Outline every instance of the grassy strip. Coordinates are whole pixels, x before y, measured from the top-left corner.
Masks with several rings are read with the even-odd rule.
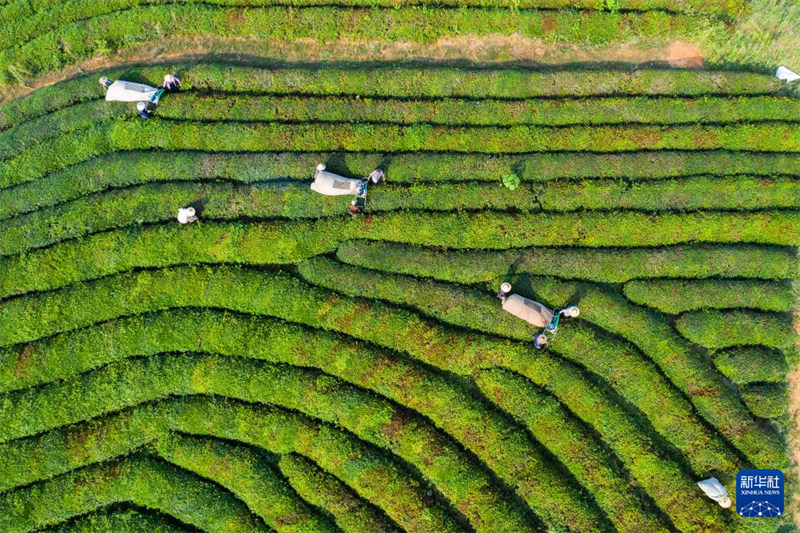
[[[182,533],[190,531],[179,526],[163,515],[148,511],[129,508],[118,510],[112,507],[100,510],[74,519],[61,525],[43,530],[52,533],[94,533],[105,531],[119,533],[151,533],[155,531],[166,533]]]
[[[445,377],[407,359],[400,359],[392,354],[365,347],[329,333],[313,332],[277,321],[210,312],[182,311],[121,320],[89,329],[62,335],[25,347],[23,351],[9,349],[3,353],[2,382],[12,388],[30,386],[65,377],[128,357],[180,350],[194,341],[207,351],[258,358],[305,367],[313,367],[375,391],[420,412],[471,450],[502,478],[519,487],[523,494],[528,491],[529,476],[538,477],[531,469],[544,459],[523,433],[484,405],[480,400]],[[618,527],[657,530],[661,527],[646,503],[637,499],[634,494],[624,492],[595,496]],[[558,458],[565,444],[550,449]],[[562,440],[571,442],[574,437],[562,432]]]
[[[346,533],[362,533],[366,531],[377,533],[392,533],[402,531],[378,509],[359,497],[340,481],[300,455],[289,453],[281,456],[278,465],[282,473],[302,498],[332,515],[338,527]]]
[[[714,365],[730,380],[739,385],[757,382],[780,382],[786,380],[787,368],[786,358],[781,352],[754,346],[743,346],[715,354]]]
[[[90,512],[114,503],[128,501],[174,516],[185,523],[203,530],[242,533],[269,531],[260,520],[251,513],[244,504],[213,484],[183,470],[156,460],[136,456],[119,461],[93,466],[75,471],[42,483],[0,495],[0,529],[8,533],[28,531],[64,521],[76,516]]]
[[[274,218],[303,219],[343,215],[346,203],[340,198],[322,196],[310,190],[307,184],[270,184],[240,185],[212,182],[146,184],[80,199],[46,210],[41,210],[0,222],[0,231],[5,237],[0,244],[0,256],[16,254],[92,233],[138,224],[171,221],[181,206],[201,202],[203,220],[267,219]],[[602,210],[616,207],[647,211],[665,211],[701,207],[717,209],[785,208],[792,204],[800,208],[800,180],[706,180],[701,178],[684,180],[679,184],[662,181],[644,184],[628,194],[625,183],[600,180],[563,184],[552,182],[536,186],[523,185],[515,190],[482,183],[416,185],[411,187],[383,186],[370,196],[369,212],[374,213],[408,210],[431,211],[483,210],[511,210],[525,212],[560,212],[580,210]],[[703,200],[704,194],[713,195],[714,201]],[[723,195],[724,190],[736,190],[737,194]],[[744,206],[738,203],[738,198],[746,198]]]
[[[436,278],[467,284],[490,281],[513,272],[617,283],[639,278],[688,276],[694,278],[720,277],[774,279],[786,279],[795,276],[797,257],[794,249],[748,245],[699,245],[667,246],[654,249],[636,248],[631,249],[609,248],[594,249],[567,247],[549,248],[540,247],[499,251],[451,251],[393,243],[354,240],[342,242],[336,252],[337,258],[343,262],[376,270]],[[7,264],[11,270],[22,268],[22,260],[9,259]],[[0,274],[7,270],[0,265]],[[0,281],[0,287],[8,286]],[[4,282],[7,276],[0,276]]]
[[[647,187],[628,184],[622,191],[635,201],[642,197],[644,191],[657,191],[677,203],[691,207],[722,205],[731,197],[737,205],[757,207],[764,199],[761,190],[753,190],[756,184],[764,187],[763,195],[770,197],[773,191],[794,189],[794,182],[783,178],[772,183],[758,177],[780,174],[800,164],[800,158],[783,154],[738,154],[730,152],[657,152],[638,154],[533,154],[515,157],[504,156],[494,157],[480,155],[347,153],[211,153],[176,151],[168,153],[131,151],[106,154],[12,188],[0,189],[0,219],[6,218],[108,189],[153,182],[206,179],[219,179],[247,183],[280,179],[310,180],[315,165],[324,161],[332,171],[351,176],[363,176],[379,165],[386,170],[390,183],[409,184],[468,181],[500,183],[503,175],[514,173],[526,184],[559,179],[585,179],[608,178],[616,180],[594,188],[589,184],[582,184],[594,194],[609,194],[623,188],[624,180],[651,180],[703,173],[717,174],[750,172],[753,176],[721,177],[717,186],[712,175],[697,177],[692,183],[714,189],[719,194],[699,194],[681,198],[675,195],[680,180]],[[571,195],[581,191],[580,186],[563,184],[545,190],[564,190]],[[778,205],[794,205],[794,195],[788,193]],[[748,185],[748,194],[742,194],[734,187],[738,184]],[[561,194],[556,200],[569,202],[569,195]]]
[[[81,324],[88,325],[120,315],[183,305],[198,305],[197,296],[202,295],[204,305],[248,312],[266,313],[325,329],[335,329],[389,348],[405,351],[414,357],[443,369],[469,375],[475,368],[504,366],[546,387],[579,416],[593,425],[616,450],[630,461],[656,462],[661,466],[655,474],[650,466],[640,471],[631,467],[633,473],[679,528],[693,531],[700,523],[705,527],[719,519],[693,491],[674,491],[675,480],[684,478],[680,466],[663,456],[655,458],[657,448],[613,401],[589,387],[574,367],[544,352],[537,352],[529,347],[496,340],[479,334],[463,335],[454,330],[437,325],[407,311],[367,301],[355,302],[345,297],[310,288],[297,280],[283,276],[266,277],[261,273],[238,269],[178,269],[103,280],[82,291],[77,286],[69,291],[80,300],[80,310],[65,299],[60,300],[58,310],[38,306],[36,318],[40,328],[51,328],[59,322],[65,330]],[[103,303],[91,301],[91,294],[102,295]],[[31,335],[30,331],[18,329],[18,335]],[[13,326],[17,321],[8,313],[9,322]]]
[[[0,47],[7,48],[47,31],[84,19],[138,6],[164,3],[175,4],[184,3],[174,0],[161,1],[155,0],[119,0],[100,2],[83,2],[77,5],[69,4],[64,5],[52,0],[41,0],[33,4],[20,0],[11,2],[0,11],[0,30],[3,36],[0,40]],[[735,15],[745,5],[741,0],[725,3],[719,0],[691,0],[678,3],[668,3],[663,0],[621,0],[617,9],[641,11],[664,10],[675,12],[688,12],[692,14]],[[483,0],[456,1],[452,0],[435,0],[425,4],[430,7],[494,7],[517,8],[577,9],[604,10],[604,5],[588,0],[569,1],[565,0],[525,0],[518,2],[503,0],[487,2]],[[221,6],[264,7],[282,5],[305,7],[329,4],[328,0],[207,0],[203,3]],[[390,0],[339,0],[335,5],[359,7],[408,7],[421,4],[419,0],[397,2]]]
[[[783,383],[773,383],[771,384],[754,384],[745,386],[741,392],[743,400],[754,415],[764,418],[781,418],[786,416],[788,411],[788,403],[787,386]]]
[[[89,329],[62,335],[25,347],[24,352],[9,350],[3,353],[2,382],[13,388],[36,385],[128,357],[180,350],[196,341],[206,351],[266,359],[298,366],[319,368],[340,378],[375,391],[420,412],[471,450],[502,478],[515,485],[524,494],[530,491],[528,476],[538,477],[531,469],[544,460],[521,431],[486,407],[483,402],[445,377],[409,360],[351,342],[329,333],[313,332],[278,321],[211,312],[182,311],[121,320]],[[647,505],[628,492],[606,495],[616,510],[609,515],[621,528],[643,528],[654,531],[661,527]],[[620,509],[637,509],[635,513],[619,514]],[[637,516],[633,522],[616,522]],[[565,441],[573,438],[563,433]]]
[[[213,481],[229,490],[273,530],[289,533],[311,532],[318,533],[339,531],[335,524],[310,506],[299,497],[277,471],[276,467],[261,453],[246,447],[206,437],[197,437],[172,433],[153,442],[152,446],[161,458],[186,470]]]
[[[45,144],[35,145],[0,163],[0,187],[8,187],[41,178],[47,174],[110,152],[145,149],[193,150],[213,152],[236,151],[378,151],[401,152],[429,151],[495,153],[499,154],[563,151],[609,152],[632,152],[644,150],[738,150],[776,152],[800,152],[800,128],[791,124],[775,123],[762,124],[655,126],[644,125],[620,126],[571,126],[560,128],[528,126],[498,127],[456,127],[425,125],[406,126],[358,124],[208,123],[149,120],[107,122],[71,135],[58,137]]]
[[[549,72],[521,69],[468,69],[449,67],[408,67],[387,65],[366,67],[325,65],[250,67],[221,63],[173,63],[151,67],[132,66],[109,69],[107,75],[113,79],[130,79],[158,85],[166,69],[178,72],[183,80],[185,89],[272,94],[334,95],[357,95],[365,97],[441,98],[445,97],[490,98],[530,98],[542,96],[647,95],[697,96],[719,94],[771,94],[782,86],[770,75],[730,71],[662,70],[568,70]],[[103,94],[94,74],[76,78],[43,88],[24,98],[12,101],[0,107],[0,129],[5,129],[19,123],[78,102],[100,98]]]
[[[156,42],[164,36],[160,27],[169,27],[173,36],[219,36],[285,40],[312,39],[322,43],[337,40],[356,40],[380,28],[382,41],[430,43],[442,38],[457,35],[517,34],[550,42],[573,42],[594,45],[628,41],[640,37],[671,39],[690,33],[698,24],[698,18],[660,11],[611,13],[601,11],[486,9],[444,9],[396,6],[392,9],[371,8],[311,7],[292,9],[272,7],[242,9],[200,4],[172,4],[166,5],[137,6],[67,24],[39,34],[22,45],[0,51],[0,88],[53,71],[100,53],[115,52],[139,43]]]
[[[676,326],[679,332],[690,341],[711,349],[724,348],[741,345],[760,345],[777,348],[786,348],[792,346],[795,336],[793,332],[791,316],[786,314],[739,310],[725,311],[708,310],[685,313],[677,319]]]
[[[627,340],[640,349],[658,365],[664,373],[692,402],[701,416],[716,427],[755,465],[782,464],[787,460],[779,437],[770,430],[755,424],[738,399],[722,382],[705,353],[699,351],[679,336],[664,317],[628,302],[625,298],[590,284],[565,283],[547,278],[536,278],[530,288],[536,294],[549,304],[562,305],[573,303],[576,294],[580,295],[581,317]],[[689,314],[679,318],[678,330],[682,330],[680,322],[693,315]]]
[[[687,311],[708,308],[726,309],[731,308],[749,308],[767,311],[789,311],[795,303],[790,284],[764,281],[740,280],[696,280],[669,279],[665,280],[631,281],[624,286],[624,295],[635,303],[648,306],[669,314],[677,314]]]
[[[714,440],[715,436],[693,412],[693,407],[660,374],[655,366],[638,352],[612,339],[605,338],[594,330],[577,323],[572,324],[559,335],[558,342],[551,347],[556,353],[601,377],[626,401],[641,411],[660,434],[683,454],[696,471],[735,470],[742,466],[731,449]],[[494,297],[468,289],[433,281],[420,281],[415,278],[381,273],[344,265],[324,258],[315,258],[299,265],[299,274],[312,283],[353,296],[374,298],[418,309],[424,313],[454,325],[529,342],[539,330],[502,311]]]
[[[307,457],[358,492],[363,498],[365,494],[405,529],[411,531],[427,531],[426,527],[441,526],[437,521],[425,523],[425,519],[442,512],[440,505],[425,495],[426,488],[406,469],[347,433],[324,424],[315,423],[302,415],[272,407],[256,406],[219,398],[201,396],[169,399],[155,404],[148,404],[75,426],[64,428],[27,439],[15,441],[7,447],[13,452],[5,455],[13,467],[5,471],[15,473],[18,479],[49,477],[73,464],[82,464],[89,460],[102,460],[126,453],[133,447],[146,444],[171,429],[190,434],[211,436],[251,444],[276,454],[299,453]],[[24,453],[23,447],[38,453]]]
[[[357,96],[341,97],[279,96],[242,96],[226,94],[196,94],[183,92],[169,96],[169,104],[159,108],[159,117],[179,120],[320,122],[462,125],[525,125],[564,126],[571,125],[718,123],[750,121],[794,121],[800,112],[800,100],[791,98],[763,97],[705,97],[693,99],[635,97],[629,98],[600,98],[557,100],[472,100],[462,99],[410,100],[362,98]],[[132,115],[132,106],[96,100],[79,104],[27,122],[0,133],[0,151],[5,159],[28,145],[42,142],[57,135],[91,127],[97,122]]]
[[[300,411],[343,427],[364,440],[393,452],[419,469],[469,520],[478,531],[526,531],[528,515],[512,505],[487,472],[461,451],[457,444],[421,417],[399,408],[381,397],[365,394],[357,388],[329,376],[305,369],[271,365],[251,360],[233,360],[227,357],[161,355],[142,360],[132,359],[113,364],[64,385],[52,384],[41,389],[14,393],[10,403],[18,413],[26,413],[24,423],[9,429],[8,436],[20,436],[93,417],[111,411],[170,395],[213,394],[255,402],[273,404]],[[553,498],[565,498],[580,511],[574,519],[566,519],[534,504],[534,508],[555,527],[564,522],[583,529],[602,523],[596,510],[577,498],[564,496],[574,490],[568,482],[559,481],[559,472],[540,466],[535,470]],[[58,409],[65,398],[90,398],[68,408]],[[436,520],[435,510],[430,515],[419,517],[423,520]],[[119,390],[118,394],[103,392],[109,387]],[[546,499],[545,492],[540,491],[536,497]]]

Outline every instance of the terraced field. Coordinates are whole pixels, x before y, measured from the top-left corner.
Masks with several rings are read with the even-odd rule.
[[[782,468],[789,481],[787,372],[798,363],[792,322],[800,240],[800,100],[767,73],[575,65],[546,68],[340,62],[274,62],[258,65],[208,58],[103,70],[108,77],[157,84],[167,70],[180,75],[184,90],[164,96],[153,120],[136,119],[131,104],[107,103],[93,71],[0,104],[0,531],[451,532],[602,531],[768,532],[792,527],[789,516],[773,520],[743,519],[706,498],[695,482],[715,475],[734,494],[735,473],[742,468]],[[384,41],[427,45],[445,36],[513,34],[559,43],[605,44],[687,35],[706,22],[728,23],[745,3],[712,0],[588,2],[398,2],[214,2],[0,0],[0,88],[9,88],[96,56],[158,39],[170,23],[181,28],[178,37],[227,36],[289,41],[350,39],[382,26]],[[582,315],[564,323],[545,350],[533,349],[535,328],[502,311],[495,294],[501,281],[511,281],[514,291],[554,307],[578,304]],[[380,166],[388,179],[372,188],[364,217],[346,216],[347,198],[319,196],[308,188],[318,163],[348,177],[360,177]],[[183,226],[174,219],[179,207],[197,205],[200,222]],[[516,190],[501,185],[511,175],[520,180]]]

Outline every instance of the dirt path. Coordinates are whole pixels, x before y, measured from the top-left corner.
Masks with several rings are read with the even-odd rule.
[[[535,39],[519,36],[490,35],[481,37],[471,36],[444,38],[430,44],[378,41],[340,41],[322,44],[310,39],[287,41],[208,37],[204,38],[173,38],[164,40],[155,48],[152,43],[131,47],[110,56],[99,56],[68,67],[61,71],[45,75],[22,86],[10,87],[3,92],[2,101],[18,98],[42,87],[88,72],[92,72],[120,64],[155,63],[204,57],[255,64],[279,61],[301,62],[308,61],[353,61],[354,57],[361,61],[433,61],[457,64],[501,64],[527,66],[558,65],[568,63],[580,63],[588,65],[621,64],[628,66],[660,64],[678,67],[703,67],[703,59],[699,48],[686,42],[676,41],[666,44],[641,42],[601,48],[585,48],[569,44],[554,45]]]

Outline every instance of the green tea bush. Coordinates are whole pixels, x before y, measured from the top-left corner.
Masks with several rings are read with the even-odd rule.
[[[717,353],[714,358],[714,364],[725,376],[735,383],[740,385],[757,382],[780,382],[785,380],[787,371],[787,364],[786,357],[778,351],[755,346],[744,346]]]
[[[126,453],[137,442],[153,440],[169,429],[185,434],[202,435],[249,444],[276,454],[297,453],[309,458],[385,511],[408,531],[425,531],[427,527],[439,527],[445,531],[453,530],[453,522],[439,502],[433,500],[425,494],[426,490],[411,472],[347,433],[323,424],[317,424],[300,414],[272,407],[259,406],[208,396],[194,396],[167,400],[141,406],[88,423],[58,430],[27,439],[42,455],[32,463],[32,455],[20,455],[23,460],[12,469],[30,478],[26,465],[38,471],[63,471],[63,457],[71,448],[78,452],[71,456],[71,460],[86,461],[80,455],[94,452],[96,460]],[[37,445],[36,440],[53,439],[54,443],[45,446]],[[101,458],[93,447],[98,444],[104,454]]]
[[[613,152],[635,152],[647,150],[734,150],[776,152],[800,152],[800,129],[784,123],[656,126],[648,125],[614,126],[567,126],[562,128],[529,126],[497,127],[462,127],[427,125],[345,124],[221,123],[167,121],[154,119],[146,121],[115,121],[53,139],[47,143],[35,145],[0,163],[0,187],[4,188],[39,179],[48,174],[101,155],[117,151],[152,149],[220,152],[227,151],[378,151],[401,152],[427,151],[464,153],[469,152],[505,154],[562,151]]]
[[[658,210],[657,193],[676,208],[689,209],[735,206],[751,209],[768,202],[772,205],[789,207],[795,205],[795,181],[783,178],[763,178],[756,176],[720,177],[700,176],[689,179],[669,180],[664,184],[649,182],[631,185],[626,180],[668,178],[675,173],[713,172],[717,174],[742,170],[770,175],[794,164],[800,165],[800,158],[778,154],[752,154],[748,160],[739,161],[720,152],[705,154],[658,152],[643,154],[569,154],[573,167],[569,167],[563,154],[530,154],[516,158],[469,155],[351,153],[347,154],[279,153],[255,153],[149,152],[134,151],[108,154],[74,165],[45,177],[9,188],[0,189],[0,220],[105,190],[152,182],[174,181],[221,180],[246,183],[295,179],[311,180],[313,167],[324,161],[331,170],[350,176],[364,176],[379,165],[386,171],[390,184],[439,184],[452,186],[451,182],[501,182],[504,169],[519,176],[524,186],[530,183],[535,191],[550,191],[547,205],[563,209],[583,203],[602,205],[612,200],[615,194],[629,206],[640,204]],[[559,182],[546,186],[540,183],[560,178],[579,179],[598,179],[602,177],[615,178],[602,181],[597,184]],[[702,155],[703,167],[681,167],[699,161],[697,155]],[[490,203],[504,196],[496,192],[484,201]],[[713,190],[715,194],[702,194],[701,186]],[[577,195],[575,203],[570,195]]]
[[[739,278],[784,279],[794,276],[797,258],[794,249],[751,245],[688,245],[653,248],[620,248],[540,247],[499,251],[456,251],[376,241],[354,240],[343,242],[336,250],[337,258],[343,262],[376,270],[436,278],[454,282],[473,283],[490,281],[513,272],[606,282],[624,282],[639,278],[688,276],[694,278],[722,277]],[[22,268],[17,264],[11,263],[14,269]]]
[[[465,515],[475,529],[491,531],[499,526],[504,532],[525,529],[526,515],[514,508],[485,471],[464,454],[456,444],[425,420],[408,412],[401,413],[390,402],[372,395],[365,395],[355,388],[329,376],[300,368],[270,365],[260,362],[208,356],[194,357],[167,355],[150,357],[144,360],[130,359],[93,372],[73,382],[51,384],[42,389],[13,393],[12,403],[17,413],[25,413],[25,423],[14,429],[9,426],[9,435],[31,433],[33,428],[44,430],[171,395],[214,394],[246,401],[277,405],[302,412],[341,426],[367,441],[391,451],[416,467]],[[599,519],[597,512],[577,496],[568,496],[572,490],[546,462],[528,457],[530,474],[526,486],[539,501],[548,497],[566,499],[573,508],[573,514],[551,510],[526,495],[525,499],[547,522],[580,524],[584,521],[592,523]],[[55,406],[76,395],[93,399],[75,407],[59,410]],[[109,394],[107,386],[118,390],[121,394]],[[533,480],[542,487],[533,487]]]
[[[638,352],[632,350],[626,345],[605,337],[577,322],[564,327],[551,348],[554,352],[604,379],[619,395],[646,415],[655,430],[682,452],[696,469],[734,469],[737,462],[732,451],[714,441],[699,418],[693,412],[693,407],[660,375],[658,370]],[[414,278],[375,272],[340,264],[324,258],[316,258],[298,265],[299,274],[312,283],[352,296],[383,300],[417,309],[425,314],[454,325],[529,342],[539,330],[502,311],[497,300],[491,295],[478,293],[474,290],[432,281],[421,281]]]
[[[335,532],[339,529],[327,518],[301,500],[279,473],[276,468],[263,454],[244,446],[205,437],[197,437],[172,433],[155,441],[152,446],[160,458],[214,482],[229,490],[269,527],[280,532]]]
[[[691,345],[679,335],[665,317],[633,304],[621,296],[591,284],[566,283],[550,278],[535,278],[529,285],[536,295],[551,305],[561,306],[573,303],[576,294],[580,295],[581,317],[630,342],[656,363],[672,383],[687,396],[702,417],[713,425],[754,464],[776,464],[785,460],[779,437],[770,429],[758,426],[738,399],[720,379],[706,353]],[[685,330],[681,322],[693,316],[720,312],[705,311],[682,315],[677,321],[677,329],[683,334]]]
[[[441,98],[450,97],[520,99],[544,96],[643,95],[693,96],[727,94],[734,95],[764,95],[776,92],[781,84],[770,75],[731,71],[718,71],[653,69],[625,70],[569,70],[546,72],[529,69],[467,69],[450,67],[354,66],[342,67],[288,66],[273,68],[246,67],[232,63],[169,63],[152,67],[132,66],[108,69],[107,74],[110,78],[132,79],[158,85],[166,69],[179,72],[187,90],[273,94],[336,95],[357,95],[363,97]],[[12,101],[0,107],[0,130],[30,119],[82,101],[99,99],[103,94],[95,75],[79,77],[40,89],[26,97]]]
[[[173,220],[179,207],[202,202],[202,220],[234,220],[240,218],[269,219],[273,218],[306,219],[342,215],[345,211],[343,199],[323,196],[310,190],[307,184],[268,184],[241,185],[213,182],[179,182],[146,184],[79,199],[47,210],[41,210],[0,222],[0,231],[6,237],[0,244],[0,256],[27,251],[64,240],[115,228]],[[489,184],[471,183],[382,187],[370,197],[369,212],[374,213],[407,210],[421,211],[500,210],[560,212],[566,211],[608,209],[614,205],[614,198],[622,197],[617,204],[637,210],[666,210],[689,207],[687,197],[704,198],[699,192],[707,182],[701,178],[698,184],[691,178],[680,184],[663,181],[643,184],[628,195],[623,184],[601,180],[556,186],[553,181],[534,187],[526,185],[516,190],[505,190]],[[703,207],[735,209],[751,207],[737,204],[739,196],[722,194],[725,189],[737,187],[743,197],[753,198],[749,191],[757,192],[761,208],[784,207],[795,202],[800,208],[800,183],[792,180],[767,181],[742,179],[738,187],[721,179],[712,181],[705,191],[718,200],[702,200]],[[671,195],[662,192],[669,188]]]
[[[725,309],[730,308],[749,308],[767,311],[789,311],[795,303],[790,284],[763,281],[741,280],[669,280],[639,280],[626,283],[624,290],[625,296],[635,303],[648,306],[670,314],[677,314],[687,311],[709,308]]]
[[[788,409],[787,387],[784,383],[776,384],[753,384],[745,386],[742,391],[742,395],[743,399],[754,415],[764,418],[778,418],[786,416]]]
[[[118,461],[96,465],[70,472],[51,480],[0,495],[0,528],[7,532],[22,532],[53,525],[118,502],[131,502],[176,517],[180,521],[196,528],[235,533],[268,532],[268,528],[239,501],[231,494],[212,483],[164,462],[142,456],[135,456]]]
[[[140,510],[135,508],[115,509],[104,508],[96,512],[87,514],[47,530],[56,533],[94,533],[100,531],[110,531],[122,533],[151,533],[155,531],[167,533],[184,533],[186,529],[177,525],[165,516],[150,510]]]
[[[649,457],[654,446],[627,414],[602,394],[593,391],[573,367],[544,352],[537,353],[530,347],[516,346],[476,334],[465,336],[399,309],[366,301],[344,305],[347,301],[343,296],[336,299],[337,305],[332,306],[329,291],[316,291],[291,278],[247,276],[246,271],[217,269],[197,271],[211,277],[199,286],[195,277],[190,288],[184,285],[193,276],[183,277],[180,270],[169,271],[170,277],[162,280],[147,273],[137,275],[136,290],[118,290],[108,286],[99,291],[99,285],[110,280],[95,282],[92,293],[104,295],[105,309],[102,313],[84,296],[79,296],[84,313],[91,313],[93,322],[119,314],[124,306],[129,313],[135,308],[152,310],[179,305],[176,297],[192,300],[190,295],[203,294],[206,304],[246,312],[265,313],[325,329],[334,329],[388,348],[401,350],[421,360],[452,372],[471,373],[475,368],[501,366],[522,374],[545,387],[604,436],[617,452],[625,455]],[[635,475],[672,519],[696,521],[706,507],[690,493],[676,493],[668,488],[680,474],[680,466],[662,458],[656,460],[663,467],[655,478],[649,467]],[[68,302],[62,300],[57,315],[70,316],[70,323],[83,320]],[[46,319],[36,321],[43,326],[51,321]],[[682,514],[688,509],[695,509],[683,519]],[[304,298],[286,297],[304,293]],[[166,291],[155,292],[157,286],[163,287]],[[148,294],[146,303],[140,298]]]
[[[791,316],[787,314],[740,310],[724,311],[707,310],[686,313],[680,316],[676,322],[677,330],[691,341],[711,349],[723,348],[740,345],[761,345],[778,348],[785,348],[791,346],[795,338],[792,328]]]
[[[268,121],[291,122],[319,122],[466,125],[527,125],[560,126],[572,125],[716,123],[775,120],[790,121],[800,112],[800,103],[797,99],[773,97],[704,97],[693,99],[634,97],[626,98],[608,98],[508,100],[473,100],[461,99],[411,100],[363,98],[359,96],[335,97],[217,94],[196,94],[184,92],[168,95],[158,110],[158,116],[165,119],[251,122]],[[92,127],[96,123],[133,116],[133,106],[95,100],[81,103],[26,122],[0,133],[0,148],[5,159],[31,144],[41,143],[58,135]]]
[[[338,527],[347,533],[360,533],[367,531],[378,533],[399,533],[401,530],[377,508],[360,498],[338,479],[319,468],[314,463],[295,453],[281,455],[278,465],[282,474],[303,499],[331,514],[334,518]]]

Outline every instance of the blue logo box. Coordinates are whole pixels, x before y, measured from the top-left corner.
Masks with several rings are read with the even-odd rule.
[[[754,518],[781,517],[784,511],[784,476],[781,470],[775,469],[745,469],[738,472],[736,478],[736,510],[739,517]]]

